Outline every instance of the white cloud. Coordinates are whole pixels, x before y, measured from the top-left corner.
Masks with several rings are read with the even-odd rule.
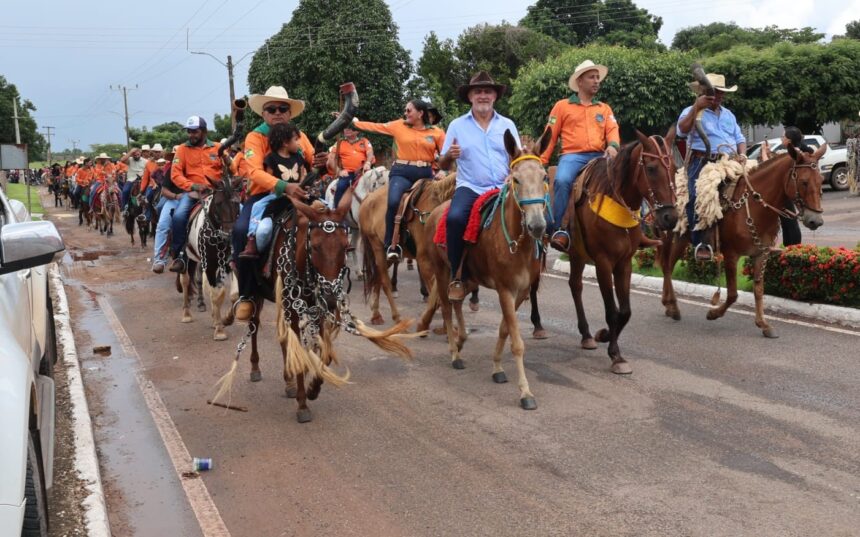
[[[847,23],[860,18],[860,0],[853,0],[846,3],[839,13],[834,16],[826,31],[830,35],[837,35],[844,34]]]

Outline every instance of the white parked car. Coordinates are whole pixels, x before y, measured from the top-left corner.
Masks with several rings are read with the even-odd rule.
[[[849,188],[848,182],[847,153],[846,147],[842,145],[828,145],[828,149],[819,161],[818,165],[824,182],[829,184],[835,190],[841,191]],[[821,135],[804,135],[804,142],[815,150],[827,141]],[[782,152],[785,150],[780,137],[766,140],[772,153]],[[749,147],[746,154],[750,158],[758,158],[761,151],[761,141]]]
[[[0,188],[0,533],[4,536],[47,536],[47,497],[52,484],[53,470],[55,390],[53,379],[53,369],[57,356],[52,303],[48,288],[48,266],[65,247],[53,223],[45,221],[31,221],[24,205],[16,200],[9,200]]]

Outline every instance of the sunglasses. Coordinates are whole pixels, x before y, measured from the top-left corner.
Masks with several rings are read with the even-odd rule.
[[[274,106],[264,107],[264,111],[270,114],[275,114],[276,112],[285,113],[290,110],[290,106],[286,105],[280,105],[278,106]]]

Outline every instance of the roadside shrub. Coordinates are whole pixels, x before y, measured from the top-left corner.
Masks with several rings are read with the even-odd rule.
[[[802,301],[819,302],[837,305],[860,306],[860,251],[843,248],[819,247],[812,245],[797,245],[786,248],[782,253],[772,253],[766,267],[764,277],[764,293]],[[750,258],[744,264],[744,274],[752,278],[753,266]]]
[[[683,270],[686,276],[686,280],[691,282],[707,284],[715,284],[723,267],[723,257],[721,253],[717,253],[712,260],[707,261],[695,260],[694,249],[691,245],[686,251],[681,260]]]
[[[634,257],[638,267],[641,269],[647,269],[655,267],[656,257],[656,250],[653,248],[646,248],[644,249],[639,249],[635,252]]]

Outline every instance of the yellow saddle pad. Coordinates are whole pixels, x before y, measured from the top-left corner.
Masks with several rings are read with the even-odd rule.
[[[590,208],[599,216],[613,225],[624,228],[633,228],[639,225],[639,218],[629,209],[609,196],[598,193],[590,203]]]

